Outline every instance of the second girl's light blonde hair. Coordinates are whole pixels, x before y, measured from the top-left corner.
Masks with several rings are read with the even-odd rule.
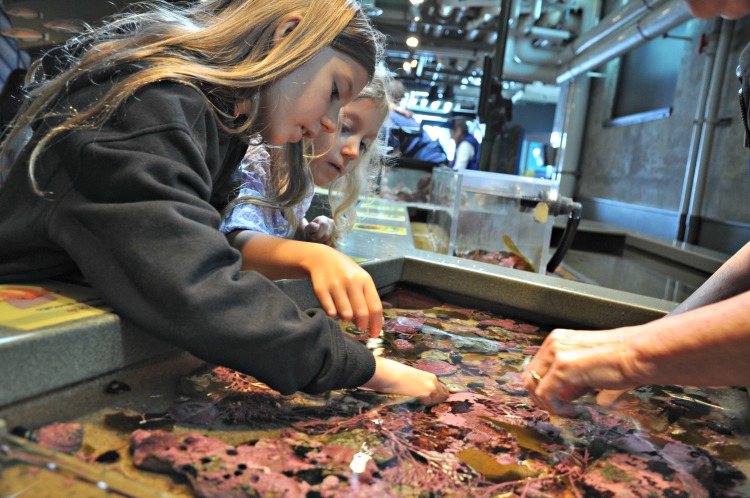
[[[365,153],[358,158],[356,164],[343,176],[334,181],[329,187],[328,199],[336,226],[332,239],[334,246],[340,245],[345,235],[350,232],[356,221],[356,205],[359,197],[371,192],[378,178],[382,173],[387,161],[386,150],[387,139],[383,132],[381,123],[381,132],[375,141],[369,145]],[[377,110],[383,113],[384,119],[388,116],[391,100],[389,91],[391,78],[385,70],[379,68],[371,81],[354,100],[370,99],[374,104]]]

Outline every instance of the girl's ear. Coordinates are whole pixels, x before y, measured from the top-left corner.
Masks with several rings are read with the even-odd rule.
[[[274,32],[273,42],[276,47],[287,35],[293,31],[302,19],[302,16],[299,14],[290,14],[282,19],[282,20],[276,28]]]

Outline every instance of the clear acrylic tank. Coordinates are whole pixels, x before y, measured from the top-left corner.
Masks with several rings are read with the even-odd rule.
[[[478,252],[512,254],[525,260],[530,264],[532,271],[543,273],[549,258],[550,242],[554,217],[550,207],[556,202],[558,195],[558,185],[555,181],[522,177],[504,174],[469,170],[455,171],[449,168],[437,168],[433,170],[430,202],[436,207],[428,214],[427,224],[434,238],[437,252],[464,257]]]

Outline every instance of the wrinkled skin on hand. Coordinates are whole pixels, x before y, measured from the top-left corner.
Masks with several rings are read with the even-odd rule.
[[[695,17],[702,18],[723,17],[729,19],[736,19],[742,17],[750,12],[750,0],[714,0],[710,1],[702,0],[685,0],[691,12]]]
[[[575,407],[572,402],[581,396],[595,389],[603,389],[597,393],[597,402],[605,406],[611,405],[620,394],[639,385],[635,380],[634,372],[637,368],[631,346],[632,336],[626,328],[604,331],[583,331],[556,329],[547,338],[524,372],[522,377],[526,388],[532,398],[541,408],[560,415],[574,415]]]

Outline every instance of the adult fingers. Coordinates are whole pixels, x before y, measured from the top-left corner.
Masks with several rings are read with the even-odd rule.
[[[610,390],[606,389],[601,391],[597,394],[596,399],[597,403],[604,407],[608,407],[612,405],[621,395],[629,390]]]

